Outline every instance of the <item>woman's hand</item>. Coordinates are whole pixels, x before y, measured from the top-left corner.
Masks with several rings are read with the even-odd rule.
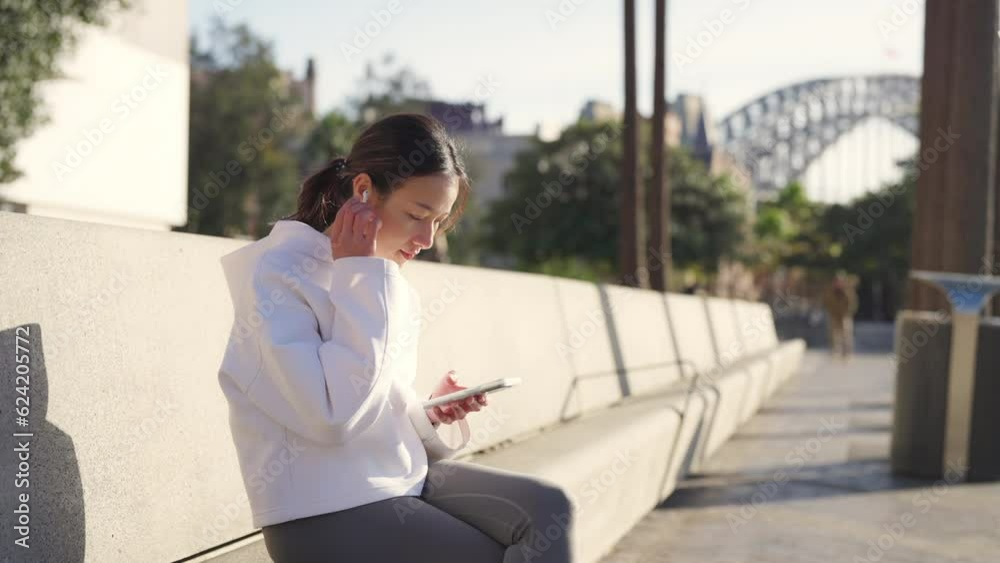
[[[442,422],[449,425],[456,420],[464,419],[467,413],[471,411],[478,411],[487,404],[486,393],[481,393],[468,398],[436,406],[428,410],[428,416],[435,425]],[[452,369],[443,378],[429,398],[430,399],[463,390],[468,387],[458,385]]]
[[[332,251],[334,259],[352,256],[374,256],[376,251],[376,235],[383,224],[369,204],[360,200],[356,195],[340,206],[333,223],[323,232],[330,238]]]

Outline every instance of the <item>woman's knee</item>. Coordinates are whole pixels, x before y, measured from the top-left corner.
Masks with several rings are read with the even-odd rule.
[[[562,488],[554,484],[541,481],[535,481],[535,485],[529,496],[531,500],[530,516],[537,526],[543,529],[547,526],[554,525],[568,527],[572,519],[572,501]]]

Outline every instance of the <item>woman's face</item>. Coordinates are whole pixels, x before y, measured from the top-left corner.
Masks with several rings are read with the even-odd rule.
[[[370,190],[369,201],[377,217],[383,222],[376,239],[376,255],[394,261],[401,267],[414,258],[417,253],[432,247],[438,227],[444,222],[457,198],[459,189],[458,179],[453,175],[445,173],[409,178],[387,198],[379,197],[371,186],[370,179],[366,173],[355,177],[354,192],[358,197],[364,189]]]

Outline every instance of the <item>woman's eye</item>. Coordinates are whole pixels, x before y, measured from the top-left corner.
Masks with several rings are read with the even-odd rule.
[[[408,213],[409,217],[417,221],[422,221],[426,219],[427,218],[422,218],[414,215],[410,213]],[[444,221],[441,219],[437,219],[433,222],[435,222],[435,224],[440,224]]]

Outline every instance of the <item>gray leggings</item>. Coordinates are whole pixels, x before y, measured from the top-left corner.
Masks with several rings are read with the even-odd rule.
[[[421,495],[396,497],[335,512],[293,520],[261,528],[266,548],[275,563],[332,563],[364,561],[378,563],[571,563],[571,508],[569,499],[558,486],[528,475],[450,459],[431,463]]]

